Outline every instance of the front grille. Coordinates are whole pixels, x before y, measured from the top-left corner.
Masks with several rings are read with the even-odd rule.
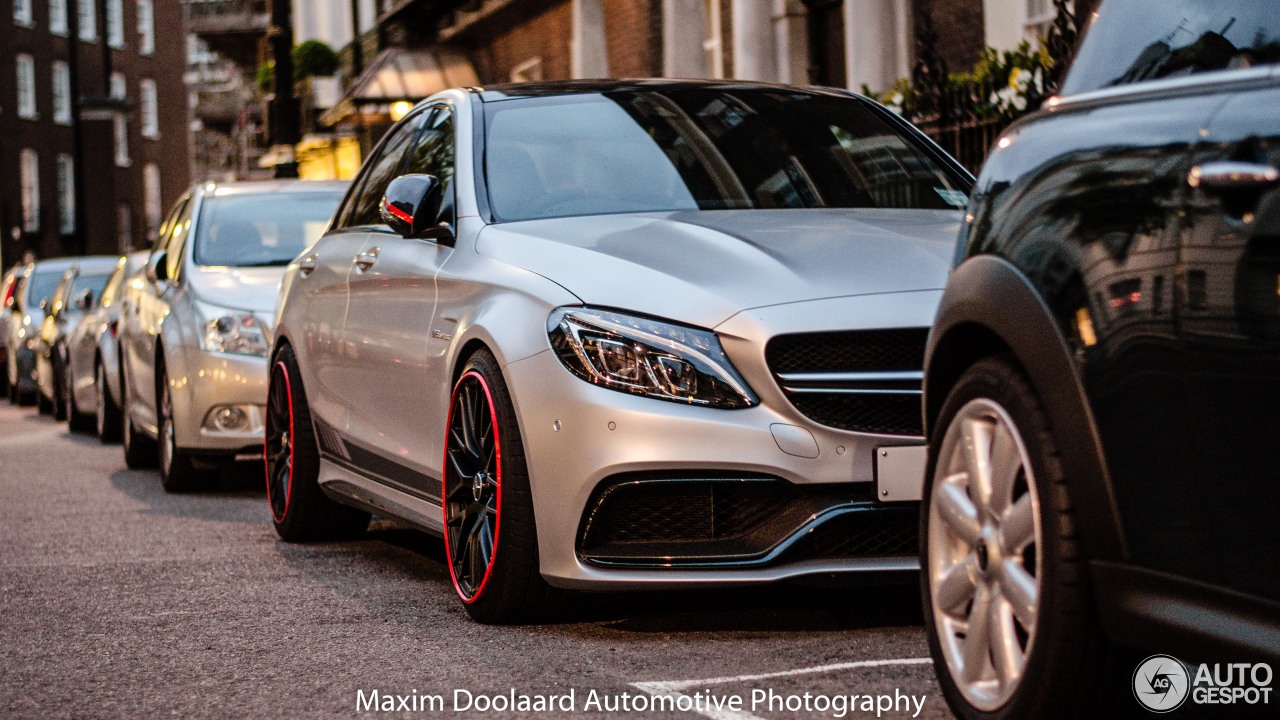
[[[586,519],[581,545],[586,550],[626,544],[684,542],[732,539],[744,535],[782,512],[798,496],[791,485],[783,482],[759,479],[741,479],[669,480],[664,479],[619,483],[599,494]]]
[[[876,558],[915,556],[919,553],[918,513],[911,509],[898,509],[894,508],[845,513],[819,526],[788,550],[786,556],[789,560],[810,559]]]
[[[928,328],[900,328],[894,329],[784,335],[772,339],[766,348],[766,360],[778,383],[794,407],[807,417],[821,424],[848,431],[911,436],[923,436],[920,401],[924,355]]]
[[[578,555],[588,563],[605,566],[654,567],[762,567],[807,560],[828,560],[914,556],[916,552],[916,510],[912,508],[875,503],[870,484],[802,486],[771,478],[657,478],[628,475],[608,481],[592,496],[578,538]]]

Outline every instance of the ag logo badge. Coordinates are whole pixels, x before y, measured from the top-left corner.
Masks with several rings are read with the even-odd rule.
[[[1190,688],[1190,678],[1184,666],[1176,659],[1168,655],[1154,655],[1143,661],[1133,674],[1132,687],[1135,697],[1139,703],[1152,712],[1161,713],[1172,711],[1181,706],[1187,698]]]

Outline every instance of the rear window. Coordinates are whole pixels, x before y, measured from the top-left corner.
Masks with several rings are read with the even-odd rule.
[[[1105,0],[1088,30],[1063,88],[1066,95],[1154,80],[1187,76],[1205,72],[1280,64],[1280,7],[1272,0]]]

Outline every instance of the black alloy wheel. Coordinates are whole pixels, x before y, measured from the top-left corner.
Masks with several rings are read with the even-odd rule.
[[[499,435],[492,393],[484,377],[475,371],[468,371],[459,381],[454,390],[450,408],[446,452],[447,461],[444,489],[446,547],[452,576],[459,594],[466,603],[474,602],[483,594],[492,572],[499,536],[502,494]]]
[[[269,389],[264,447],[266,470],[267,493],[274,520],[278,524],[284,521],[288,513],[293,487],[295,460],[295,450],[293,440],[296,435],[296,423],[291,383],[287,367],[280,361],[273,366]]]

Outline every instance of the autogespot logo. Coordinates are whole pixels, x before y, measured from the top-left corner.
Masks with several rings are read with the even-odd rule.
[[[1189,693],[1190,679],[1187,671],[1180,661],[1168,655],[1154,655],[1143,661],[1135,671],[1132,683],[1133,692],[1138,702],[1151,711],[1159,713],[1169,712],[1178,708],[1186,701]]]

